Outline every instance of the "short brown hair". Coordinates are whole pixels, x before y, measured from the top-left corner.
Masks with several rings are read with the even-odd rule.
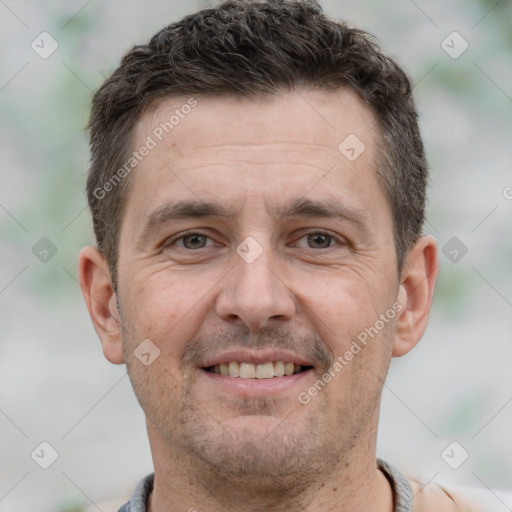
[[[378,159],[377,171],[392,209],[398,272],[402,267],[406,254],[422,231],[428,173],[410,82],[403,70],[391,59],[382,53],[369,34],[328,18],[316,1],[239,1],[226,2],[214,8],[202,10],[166,27],[152,37],[148,44],[135,46],[124,57],[120,65],[94,95],[89,125],[91,160],[87,183],[87,192],[98,248],[106,260],[116,287],[119,234],[129,180],[112,181],[130,156],[133,127],[147,109],[159,99],[170,97],[274,94],[303,86],[324,90],[333,90],[346,87],[356,92],[375,114],[383,140]]]

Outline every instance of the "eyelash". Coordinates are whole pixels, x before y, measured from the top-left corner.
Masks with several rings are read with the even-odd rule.
[[[177,242],[193,235],[202,236],[212,240],[209,236],[203,233],[195,231],[191,231],[180,235],[180,236],[167,241],[162,244],[164,248],[168,248],[176,244]],[[328,237],[332,241],[336,242],[336,245],[346,245],[346,243],[334,236],[329,233],[322,231],[312,231],[306,233],[301,236],[298,240],[300,240],[311,235],[322,235]],[[189,249],[185,247],[180,247],[180,249],[184,249],[188,251],[196,251],[210,247],[206,246],[195,249]],[[322,249],[330,249],[334,246],[330,245],[327,247]]]

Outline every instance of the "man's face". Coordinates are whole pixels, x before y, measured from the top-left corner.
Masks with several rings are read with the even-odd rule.
[[[379,139],[374,116],[355,94],[345,90],[333,93],[304,90],[270,98],[198,98],[197,106],[158,141],[155,130],[187,102],[169,98],[143,117],[135,131],[134,150],[146,144],[149,135],[157,144],[133,171],[121,230],[118,273],[124,357],[137,396],[147,416],[150,440],[168,448],[183,460],[221,472],[266,477],[304,473],[349,453],[360,437],[376,428],[380,393],[391,355],[395,322],[391,313],[397,300],[398,283],[391,211],[376,173],[376,155]],[[368,343],[356,342],[361,350],[350,359],[344,355],[365,331]],[[330,368],[332,378],[316,392],[309,390]],[[270,376],[283,371],[280,363],[295,363],[294,375]],[[231,365],[231,375],[215,374],[215,365]],[[339,144],[352,133],[365,145],[364,151],[352,134],[340,151]]]

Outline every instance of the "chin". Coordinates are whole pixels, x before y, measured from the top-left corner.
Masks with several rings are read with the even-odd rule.
[[[217,479],[221,474],[229,481],[235,480],[249,482],[252,486],[258,485],[268,491],[275,485],[282,488],[288,479],[291,483],[310,478],[313,470],[317,475],[321,466],[330,465],[328,458],[337,459],[331,444],[332,439],[323,431],[317,421],[299,421],[291,414],[290,418],[265,415],[252,415],[248,414],[224,421],[221,425],[211,418],[207,423],[200,425],[197,421],[187,425],[182,431],[180,442],[181,448],[185,448],[192,460],[193,465],[204,468],[201,473],[214,475]]]

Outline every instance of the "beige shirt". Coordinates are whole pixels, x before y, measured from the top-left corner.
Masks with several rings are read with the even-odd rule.
[[[409,479],[413,494],[413,512],[495,512],[511,510],[512,504],[512,492],[498,493],[489,489],[485,489],[457,486],[448,484],[444,485],[436,485],[432,484],[425,486],[413,479]]]

